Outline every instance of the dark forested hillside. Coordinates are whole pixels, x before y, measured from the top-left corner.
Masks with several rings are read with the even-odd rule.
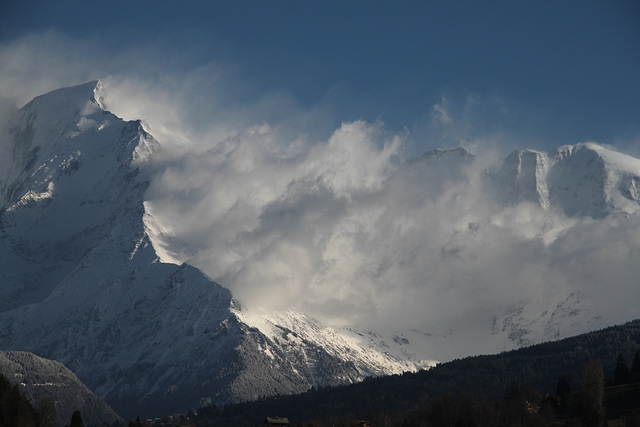
[[[35,426],[43,426],[43,414],[37,411],[25,397],[20,393],[18,384],[13,386],[5,377],[0,374],[0,426],[22,426],[26,427]]]
[[[432,403],[444,396],[461,396],[466,395],[488,402],[499,402],[512,390],[515,384],[522,384],[543,394],[555,394],[561,377],[565,387],[575,392],[580,389],[580,372],[586,362],[597,360],[601,363],[607,384],[613,384],[616,366],[621,353],[625,360],[631,362],[640,346],[640,319],[626,324],[558,341],[541,344],[496,355],[476,356],[441,364],[429,370],[386,377],[372,378],[354,385],[311,390],[301,395],[291,396],[282,396],[244,404],[226,406],[222,408],[210,407],[201,409],[198,417],[205,423],[215,421],[215,425],[259,425],[267,415],[287,416],[292,422],[308,420],[321,420],[325,423],[357,419],[370,419],[414,412],[431,407]]]

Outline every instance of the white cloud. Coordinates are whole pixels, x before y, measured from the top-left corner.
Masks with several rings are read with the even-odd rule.
[[[191,68],[161,67],[161,56],[176,54],[145,46],[109,53],[96,40],[82,42],[54,33],[45,33],[0,46],[0,94],[23,103],[46,90],[99,78],[104,81],[107,107],[126,119],[140,118],[165,148],[165,157],[157,162],[148,196],[150,209],[165,228],[187,243],[196,253],[190,261],[227,287],[246,305],[301,309],[330,323],[351,322],[428,330],[468,329],[472,335],[475,325],[490,322],[495,311],[522,301],[544,299],[560,290],[579,289],[592,295],[605,310],[618,303],[620,316],[635,316],[637,262],[640,243],[638,216],[600,221],[572,218],[528,204],[504,208],[492,202],[481,175],[499,157],[490,147],[505,147],[504,138],[485,131],[474,135],[471,117],[454,118],[446,96],[434,105],[432,120],[448,128],[448,144],[465,143],[482,154],[472,166],[458,169],[446,166],[405,168],[401,155],[413,136],[409,133],[389,134],[381,123],[347,122],[327,132],[331,114],[320,105],[305,110],[286,92],[253,90],[242,78],[244,72],[230,63],[206,63]],[[473,105],[483,102],[474,96]]]
[[[432,110],[432,125],[450,125],[454,122],[449,113],[449,104],[446,96],[442,96],[441,101],[433,105]]]
[[[0,45],[0,94],[7,98],[14,99],[20,107],[34,97],[58,88],[82,83],[95,79],[99,76],[100,64],[92,60],[100,54],[91,50],[90,41],[82,42],[70,39],[56,32],[28,35],[12,42]]]

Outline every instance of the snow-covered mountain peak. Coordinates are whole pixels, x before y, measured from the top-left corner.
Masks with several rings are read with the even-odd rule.
[[[551,160],[547,181],[551,203],[570,216],[590,216],[594,218],[601,218],[611,214],[631,214],[639,209],[640,160],[593,143],[581,143],[574,146],[565,146],[549,152],[548,156]]]
[[[96,90],[102,88],[102,83],[98,80],[87,82],[83,84],[67,87],[57,89],[36,97],[25,105],[24,108],[32,109],[33,108],[53,107],[60,111],[63,110],[76,110],[84,106],[87,101],[95,101],[94,97]]]
[[[0,348],[30,351],[64,362],[85,382],[127,416],[183,411],[201,403],[244,401],[278,393],[302,392],[312,386],[351,383],[366,377],[419,369],[464,354],[462,349],[489,352],[566,335],[587,328],[604,326],[606,310],[591,309],[588,293],[572,293],[574,280],[567,280],[566,289],[544,291],[545,299],[531,298],[527,288],[538,284],[527,276],[550,266],[549,280],[564,283],[563,271],[555,260],[574,247],[566,237],[559,247],[539,245],[539,215],[581,224],[583,231],[604,215],[636,212],[640,198],[640,161],[588,142],[545,152],[525,149],[513,152],[494,169],[464,148],[431,151],[397,168],[376,193],[362,201],[364,209],[355,209],[353,219],[363,246],[375,247],[371,257],[372,285],[389,286],[400,295],[407,289],[392,281],[396,270],[420,286],[415,307],[432,317],[404,323],[406,331],[381,321],[375,329],[366,320],[348,327],[329,327],[300,312],[289,311],[251,312],[234,303],[232,293],[183,261],[195,258],[186,245],[176,243],[172,224],[157,221],[146,197],[149,180],[143,164],[152,157],[156,143],[137,121],[126,122],[106,110],[104,89],[98,81],[71,88],[65,88],[34,99],[14,116],[0,154],[0,285]],[[472,315],[446,313],[478,297],[484,313],[477,318],[494,317],[493,323],[469,337],[463,329]],[[488,302],[494,284],[504,282],[526,291],[507,304]],[[380,227],[409,240],[408,252],[401,241],[374,238]],[[519,213],[524,213],[525,232],[506,228]],[[359,223],[363,210],[387,213],[372,222]],[[361,247],[337,245],[336,256]],[[446,319],[464,319],[451,328],[448,320],[432,320],[443,313]],[[462,269],[462,275],[449,282],[448,273]],[[521,257],[527,259],[527,268],[517,272]],[[233,252],[234,239],[220,239]],[[399,304],[393,317],[406,315]],[[338,235],[350,238],[351,226]],[[585,221],[565,216],[591,216]],[[451,212],[453,221],[439,221]],[[369,294],[383,299],[387,292]],[[569,227],[561,224],[549,234]],[[389,200],[398,201],[391,210]],[[414,270],[416,264],[430,266]],[[541,257],[547,264],[535,264]]]
[[[575,150],[584,150],[596,154],[604,163],[607,169],[618,173],[623,172],[636,174],[640,174],[640,160],[631,156],[607,148],[592,142],[588,142],[575,145]]]
[[[30,350],[65,363],[93,389],[128,416],[183,411],[203,401],[226,402],[253,399],[270,394],[300,392],[312,386],[341,384],[359,381],[365,377],[411,369],[414,364],[356,347],[342,337],[332,345],[330,330],[313,323],[283,319],[302,330],[296,335],[284,333],[270,338],[230,311],[235,310],[230,291],[212,281],[195,267],[162,262],[180,263],[170,231],[160,228],[143,200],[149,182],[139,165],[155,143],[137,121],[125,122],[102,108],[96,97],[98,83],[53,92],[38,98],[19,111],[11,124],[11,138],[3,144],[15,161],[0,169],[0,187],[6,201],[0,208],[0,322],[5,327],[0,332],[0,343],[4,349]],[[285,330],[274,323],[269,331]]]
[[[93,90],[93,98],[98,105],[99,105],[101,109],[107,111],[108,109],[105,99],[106,95],[104,84],[99,80],[95,82],[95,86]]]
[[[35,139],[44,136],[48,142],[55,143],[63,136],[65,132],[84,131],[92,127],[99,127],[102,121],[94,114],[105,112],[95,98],[96,89],[101,86],[99,81],[93,81],[80,85],[58,89],[37,97],[21,108],[17,122],[26,121],[23,125],[32,127]],[[13,125],[20,126],[20,122]]]
[[[469,150],[464,147],[459,147],[452,149],[436,149],[428,151],[417,157],[411,159],[407,162],[409,165],[418,163],[427,162],[429,163],[439,161],[456,161],[471,162],[475,157]]]
[[[142,225],[143,195],[148,183],[138,166],[154,148],[155,140],[146,133],[138,121],[125,122],[101,108],[94,98],[94,92],[99,82],[91,82],[75,87],[60,89],[35,98],[16,113],[9,124],[9,139],[2,142],[0,159],[9,160],[0,164],[0,204],[2,215],[0,231],[9,244],[0,248],[8,252],[1,255],[15,265],[30,261],[30,272],[20,272],[16,269],[5,271],[6,286],[1,289],[0,308],[13,304],[43,300],[52,290],[56,281],[61,279],[73,269],[76,263],[94,248],[111,232],[132,233],[122,250],[129,254],[137,252],[135,244],[140,241],[144,233]],[[130,217],[125,221],[117,222],[116,218],[126,216],[128,212],[140,212],[137,218]]]
[[[629,214],[639,209],[640,196],[640,160],[608,149],[595,143],[581,143],[574,145],[567,145],[545,152],[530,150],[516,150],[507,157],[498,170],[490,175],[492,182],[497,183],[496,192],[498,199],[509,204],[517,204],[525,201],[537,204],[545,209],[557,209],[570,216],[588,216],[598,218],[617,213]]]
[[[88,188],[104,178],[105,168],[130,167],[149,159],[158,143],[145,132],[139,121],[128,122],[121,126],[122,121],[110,112],[103,110],[95,96],[101,85],[97,80],[78,86],[59,89],[35,98],[16,113],[9,123],[9,142],[1,147],[0,158],[5,159],[0,166],[0,202],[17,203],[26,193],[25,188],[42,194],[49,190],[50,184],[72,174],[82,174],[84,179],[73,179],[77,183],[82,182]],[[56,191],[62,187],[55,185]]]

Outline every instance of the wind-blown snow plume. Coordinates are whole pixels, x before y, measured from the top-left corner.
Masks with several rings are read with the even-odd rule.
[[[250,129],[197,154],[188,153],[169,161],[148,192],[150,211],[196,252],[188,260],[231,289],[248,307],[293,308],[330,322],[433,331],[462,330],[474,336],[476,326],[482,330],[493,322],[495,313],[507,312],[535,301],[541,311],[555,306],[559,295],[588,294],[595,313],[617,313],[616,322],[633,317],[637,291],[633,282],[637,271],[634,255],[640,246],[636,214],[596,219],[525,200],[504,204],[496,157],[485,155],[476,159],[464,149],[434,153],[407,163],[397,162],[403,139],[402,135],[385,135],[380,125],[359,122],[343,124],[327,141],[311,144],[298,140],[283,145],[277,130],[264,126]]]
[[[473,332],[491,324],[495,313],[519,308],[526,301],[555,304],[557,294],[587,293],[599,312],[617,313],[611,322],[636,317],[639,234],[639,214],[594,218],[538,205],[530,199],[504,205],[488,177],[505,155],[481,148],[474,160],[463,150],[436,153],[407,163],[404,155],[414,143],[411,132],[389,133],[382,124],[356,120],[334,126],[334,116],[321,103],[312,108],[301,108],[287,93],[263,92],[256,94],[244,85],[231,64],[210,64],[187,70],[170,70],[158,77],[153,54],[135,56],[135,64],[130,65],[131,51],[109,59],[74,42],[75,48],[63,55],[59,35],[48,34],[2,47],[3,63],[0,84],[4,94],[24,101],[45,90],[41,86],[69,84],[60,80],[94,78],[96,69],[103,73],[105,107],[126,119],[140,119],[164,148],[163,158],[147,166],[154,177],[145,199],[157,227],[181,245],[167,247],[166,259],[190,262],[224,285],[247,307],[294,308],[334,324],[353,324],[445,332],[452,329]],[[32,67],[37,47],[44,40],[61,56],[45,55],[44,61],[56,67]],[[446,109],[445,97],[437,106],[435,124],[465,127]],[[467,128],[464,139],[469,146],[492,139],[486,132],[474,139]],[[20,69],[55,70],[51,76],[22,74]],[[28,96],[17,89],[30,81],[39,82]],[[76,72],[65,76],[63,62],[74,63]],[[75,51],[85,60],[73,62]],[[437,146],[437,140],[424,145]]]

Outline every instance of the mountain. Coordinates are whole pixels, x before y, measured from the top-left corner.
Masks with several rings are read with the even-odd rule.
[[[75,410],[80,410],[85,426],[102,425],[106,422],[109,426],[118,422],[125,423],[107,404],[92,392],[68,369],[61,363],[39,357],[31,353],[18,351],[0,352],[0,374],[9,380],[13,385],[19,384],[20,393],[31,401],[37,407],[47,401],[51,402],[57,416],[57,425],[63,425],[68,424]]]
[[[461,351],[496,352],[592,330],[625,320],[626,312],[595,307],[590,294],[569,288],[552,289],[540,298],[522,298],[491,313],[493,324],[481,325],[481,333],[463,335],[465,326],[401,330],[327,326],[307,315],[290,310],[266,312],[245,309],[228,290],[191,265],[167,263],[176,241],[147,208],[145,197],[161,146],[137,121],[124,121],[108,111],[99,81],[40,95],[17,112],[7,124],[7,138],[0,147],[0,349],[27,351],[64,363],[77,377],[125,418],[167,415],[210,403],[242,402],[271,395],[303,392],[312,387],[355,383],[368,377],[415,371],[460,356]],[[404,164],[389,179],[389,192],[417,179],[422,193],[461,199],[475,189],[476,178],[491,197],[490,204],[502,210],[529,204],[546,211],[597,221],[612,217],[632,216],[638,209],[640,161],[593,144],[578,144],[543,153],[527,150],[514,152],[497,167],[487,168],[466,149],[432,151]],[[465,223],[465,233],[456,233],[440,252],[441,258],[460,258],[465,240],[472,240],[482,226],[492,231],[493,224]]]
[[[606,384],[613,384],[616,362],[621,353],[628,363],[640,349],[640,319],[624,324],[585,334],[493,355],[467,357],[440,364],[429,370],[370,379],[357,384],[313,390],[301,395],[279,397],[203,411],[199,415],[201,424],[221,426],[254,425],[262,422],[265,413],[275,413],[287,416],[291,423],[304,423],[312,419],[321,425],[335,425],[346,420],[387,420],[389,425],[424,425],[430,411],[437,407],[434,403],[450,402],[476,396],[470,409],[477,411],[478,404],[503,402],[513,384],[535,389],[540,396],[555,395],[560,379],[567,381],[573,399],[577,399],[581,388],[581,371],[584,364],[594,360],[602,364]],[[638,405],[636,384],[635,396],[630,407],[635,409]],[[413,414],[421,416],[413,422],[406,419]],[[450,407],[452,415],[461,413]],[[444,425],[434,421],[425,425]],[[504,425],[494,421],[487,425]]]
[[[614,213],[632,213],[638,210],[638,204],[640,200],[640,163],[637,159],[607,149],[592,143],[584,143],[571,146],[565,146],[546,152],[527,150],[514,151],[506,158],[501,168],[493,177],[498,183],[498,187],[505,203],[514,204],[524,201],[535,203],[546,209],[554,208],[560,210],[569,216],[588,216],[594,218],[601,218]]]
[[[501,287],[510,297],[509,303],[501,303],[498,293],[492,308],[493,321],[469,347],[477,354],[511,349],[580,334],[627,321],[635,317],[636,309],[630,302],[640,297],[634,284],[636,236],[640,199],[637,188],[640,177],[640,160],[593,143],[578,143],[543,152],[528,149],[512,151],[504,160],[495,162],[474,156],[463,148],[431,151],[408,162],[400,173],[417,175],[433,188],[428,194],[446,198],[445,188],[453,189],[450,215],[462,224],[452,232],[452,240],[442,247],[442,263],[449,258],[459,259],[454,268],[463,270],[503,241],[509,242],[493,264],[502,266],[504,273],[500,278],[509,284]],[[440,360],[448,360],[465,355],[460,353],[441,354],[439,350],[448,346],[448,342],[438,342],[430,356]],[[462,334],[459,328],[451,332],[451,338]],[[483,272],[477,268],[468,270],[476,275]],[[443,187],[442,180],[455,184]],[[484,290],[491,286],[491,282],[484,284]]]
[[[10,160],[0,172],[0,284],[0,347],[4,350],[26,350],[62,362],[124,417],[165,415],[209,402],[245,401],[267,395],[300,392],[313,386],[360,382],[366,376],[392,373],[424,366],[428,363],[405,361],[363,346],[355,341],[334,340],[336,334],[298,315],[286,318],[304,326],[304,336],[272,323],[270,337],[241,320],[241,308],[228,291],[191,266],[159,262],[165,234],[145,208],[144,194],[149,182],[142,166],[152,158],[159,145],[137,121],[124,122],[101,106],[100,82],[91,82],[80,86],[60,89],[34,99],[13,116],[8,126],[11,139],[2,143],[2,158]]]
[[[558,212],[568,218],[582,220],[587,226],[582,233],[589,233],[601,221],[607,220],[611,231],[626,229],[622,225],[626,219],[633,221],[640,206],[640,194],[637,187],[640,182],[640,160],[605,148],[593,143],[582,143],[570,146],[564,146],[545,152],[530,150],[518,150],[511,153],[499,167],[488,172],[486,178],[493,185],[497,201],[507,206],[514,206],[524,202],[536,205],[549,212]],[[511,341],[521,346],[544,342],[594,330],[625,321],[631,318],[617,300],[619,313],[612,310],[603,311],[595,306],[596,301],[589,291],[581,292],[579,283],[575,283],[573,289],[560,292],[550,301],[527,301],[513,307],[495,319],[493,333],[507,335]],[[609,273],[601,272],[603,286],[609,286],[610,293],[604,297],[613,300],[620,289],[616,283],[626,275],[623,271],[613,268]],[[588,252],[586,240],[578,251]],[[611,254],[603,250],[603,255],[608,258]],[[561,262],[560,254],[554,263]],[[631,222],[626,227],[635,228]],[[607,247],[603,237],[603,248]]]
[[[545,152],[527,149],[513,151],[496,167],[488,168],[483,175],[484,184],[493,194],[498,205],[507,206],[527,202],[535,204],[546,210],[555,209],[569,216],[586,216],[597,219],[613,214],[632,214],[640,209],[640,160],[593,143],[580,143],[575,145],[567,145]],[[450,150],[432,150],[408,161],[406,169],[426,171],[433,177],[441,176],[440,182],[464,180],[466,167],[476,161],[476,156],[463,147]]]

